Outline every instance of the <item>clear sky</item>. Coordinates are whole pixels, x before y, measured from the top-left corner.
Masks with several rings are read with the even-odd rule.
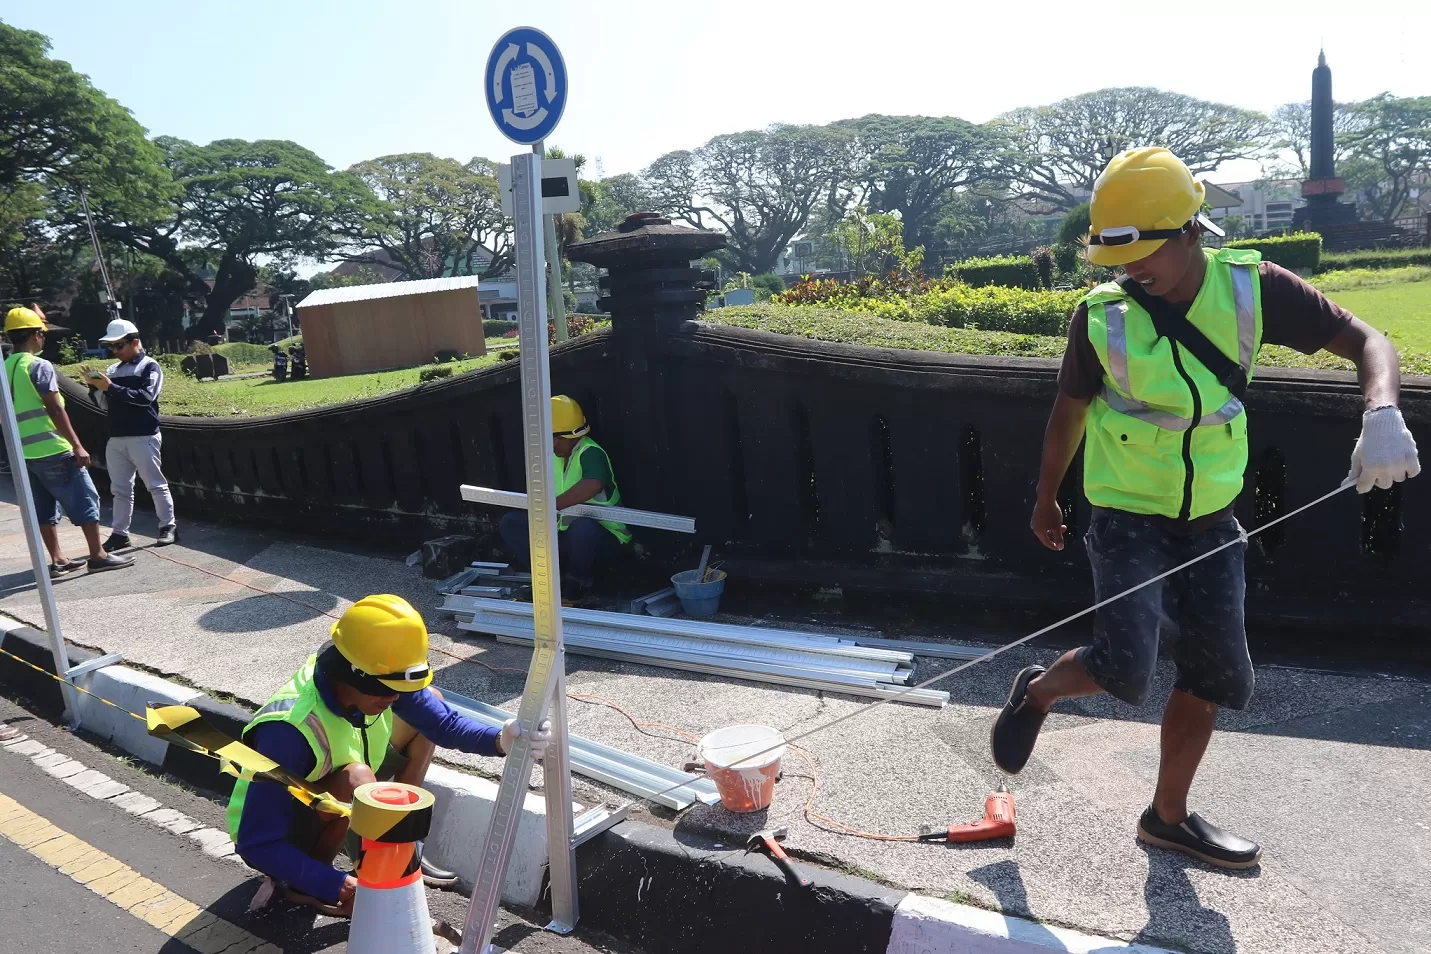
[[[1318,46],[1325,42],[1338,100],[1363,98],[1388,90],[1399,95],[1431,95],[1428,3],[1381,0],[1358,3],[1095,3],[791,0],[641,0],[492,2],[488,0],[248,0],[0,0],[0,20],[50,36],[54,52],[127,107],[153,135],[170,134],[201,143],[224,137],[293,139],[338,167],[392,152],[431,152],[465,161],[476,154],[501,160],[520,150],[497,134],[482,99],[481,73],[494,40],[510,26],[533,25],[553,36],[566,57],[572,90],[565,117],[550,143],[600,161],[606,175],[637,170],[665,151],[697,146],[713,135],[783,122],[819,123],[871,113],[953,115],[980,122],[1017,106],[1041,104],[1104,86],[1149,85],[1258,109],[1308,97]],[[1257,167],[1240,163],[1215,179],[1255,178]]]

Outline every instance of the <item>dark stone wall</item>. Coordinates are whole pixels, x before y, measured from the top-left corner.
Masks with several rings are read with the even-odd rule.
[[[1044,550],[1028,530],[1044,424],[1055,393],[1055,362],[867,349],[688,322],[661,327],[618,324],[615,331],[586,336],[552,349],[553,388],[579,399],[613,459],[628,506],[697,517],[697,543],[715,543],[743,580],[938,594],[977,609],[1086,605],[1090,588],[1080,536],[1089,518],[1075,469],[1065,488],[1073,537],[1063,554]],[[164,461],[181,512],[378,540],[406,547],[448,532],[489,533],[496,511],[460,501],[459,483],[524,490],[518,366],[510,364],[345,406],[257,419],[163,418]],[[1431,577],[1431,486],[1425,476],[1391,492],[1345,493],[1256,540],[1248,557],[1249,609],[1254,617],[1292,622],[1427,627],[1418,589]],[[1353,375],[1262,368],[1250,392],[1250,465],[1237,516],[1249,529],[1333,488],[1345,477],[1363,406]],[[1414,433],[1431,435],[1431,381],[1413,378],[1403,386],[1403,408]],[[91,450],[103,447],[104,417],[75,387],[70,404],[76,424]],[[653,561],[692,547],[687,536],[640,530],[637,539]]]

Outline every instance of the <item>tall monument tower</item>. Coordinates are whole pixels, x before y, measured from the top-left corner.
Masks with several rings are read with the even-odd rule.
[[[1302,193],[1308,205],[1294,215],[1295,227],[1315,230],[1322,227],[1356,222],[1356,207],[1340,202],[1340,197],[1345,191],[1345,185],[1335,172],[1332,79],[1331,70],[1327,65],[1324,51],[1319,51],[1318,64],[1312,73],[1310,177],[1302,182]]]

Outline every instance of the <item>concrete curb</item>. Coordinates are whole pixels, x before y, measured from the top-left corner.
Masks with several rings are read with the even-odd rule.
[[[1125,943],[884,887],[870,881],[804,865],[811,888],[792,886],[769,859],[679,828],[675,832],[627,821],[584,844],[577,857],[582,922],[640,946],[702,954],[740,950],[754,954],[819,951],[823,954],[1087,954],[1173,954],[1163,949]],[[457,872],[470,887],[476,873],[476,846],[487,827],[498,788],[492,781],[435,764],[425,785],[437,798],[428,850],[435,863]],[[212,759],[149,736],[143,725],[120,710],[85,696],[79,710],[84,729],[204,790],[226,795],[235,781]],[[237,861],[227,837],[132,791],[34,742],[5,748],[36,759],[51,775],[170,831],[198,840],[211,855]],[[238,737],[251,712],[128,666],[113,665],[82,676],[81,686],[137,714],[150,702],[194,706],[216,727]],[[507,903],[530,908],[544,899],[547,846],[544,799],[527,794],[502,896]],[[22,695],[39,711],[58,720],[64,711],[61,685],[0,654],[0,687]],[[0,614],[0,647],[53,674],[54,666],[46,634]],[[89,651],[67,646],[71,666],[94,657]]]

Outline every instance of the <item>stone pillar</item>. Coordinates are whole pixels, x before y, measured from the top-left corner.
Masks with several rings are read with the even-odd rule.
[[[668,398],[667,368],[661,342],[670,335],[690,332],[714,283],[712,275],[691,264],[727,244],[723,234],[674,225],[658,213],[634,213],[615,230],[569,246],[568,258],[607,269],[600,281],[600,309],[612,316],[613,346],[620,368],[599,410],[599,434],[594,435],[610,452],[626,506],[676,513],[677,502],[666,479],[666,460],[673,449],[665,409]],[[644,531],[638,539],[665,548],[686,544],[658,531]]]

